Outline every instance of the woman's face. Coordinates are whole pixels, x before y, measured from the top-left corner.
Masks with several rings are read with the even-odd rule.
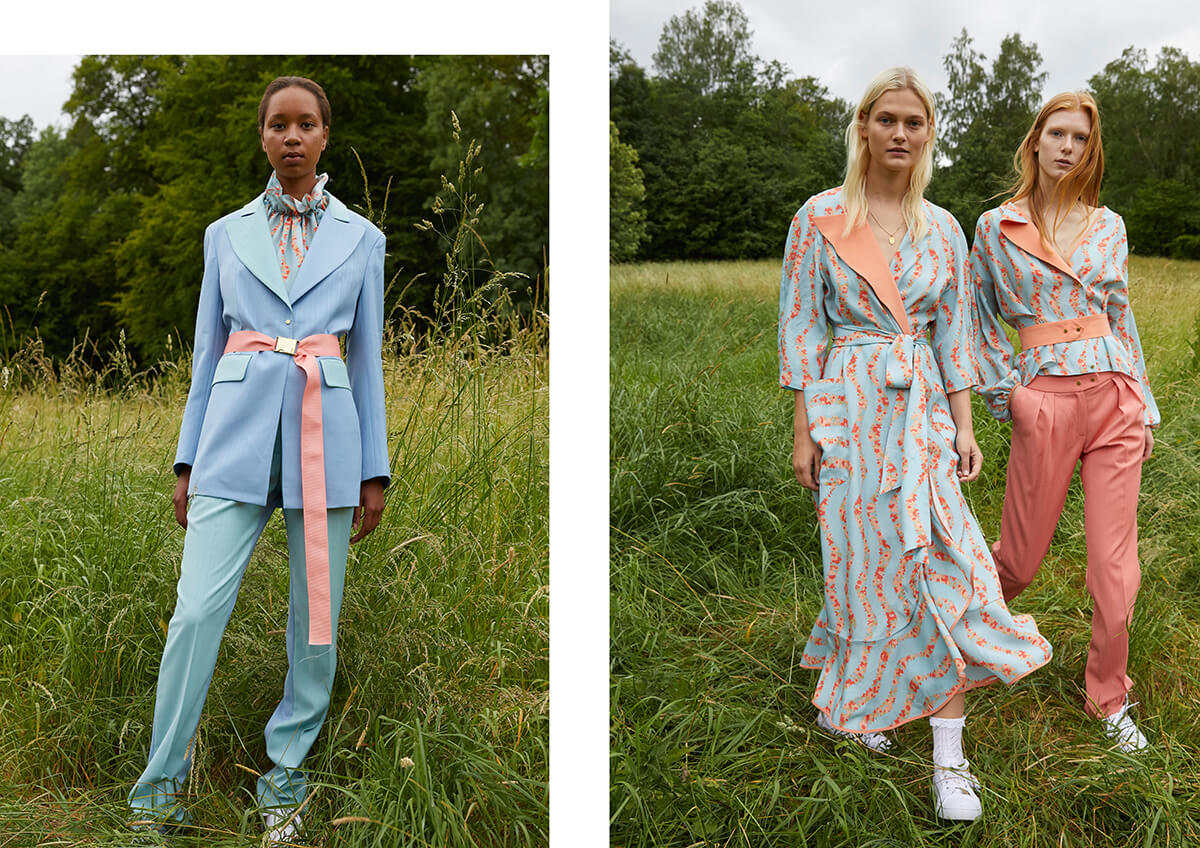
[[[889,171],[910,171],[916,164],[931,136],[931,126],[923,103],[916,93],[910,89],[894,89],[884,93],[873,104],[864,126],[860,130],[860,137],[867,141],[872,167],[881,167]]]
[[[306,89],[298,86],[290,86],[274,93],[268,102],[265,121],[261,133],[262,146],[285,192],[295,197],[301,197],[311,189],[316,180],[316,168],[328,137],[328,128],[322,121],[319,104],[315,95]]]
[[[1034,144],[1033,151],[1036,155],[1040,181],[1046,188],[1054,185],[1081,160],[1091,131],[1091,117],[1083,109],[1057,110],[1047,118]]]

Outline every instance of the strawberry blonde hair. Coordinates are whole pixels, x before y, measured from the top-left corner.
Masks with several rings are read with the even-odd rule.
[[[1031,217],[1039,232],[1044,247],[1051,248],[1047,237],[1056,234],[1057,226],[1075,203],[1081,201],[1089,206],[1097,206],[1104,167],[1099,110],[1095,100],[1087,91],[1059,93],[1045,103],[1014,155],[1014,167],[1016,179],[1010,188],[1012,195],[1009,200],[1013,202],[1028,198]],[[1039,171],[1035,149],[1047,120],[1056,112],[1080,110],[1090,117],[1091,127],[1080,161],[1058,180],[1051,195],[1047,194],[1051,187],[1039,184]],[[1046,200],[1050,200],[1054,210],[1054,219],[1048,228],[1042,209]]]
[[[926,232],[927,228],[922,202],[923,193],[931,178],[936,134],[934,122],[934,100],[931,91],[913,69],[906,67],[895,67],[881,72],[870,83],[846,130],[847,162],[843,190],[843,204],[846,210],[847,232],[866,222],[868,207],[865,194],[866,179],[871,159],[867,140],[861,136],[876,100],[888,91],[907,89],[913,91],[923,104],[929,124],[930,135],[911,172],[908,188],[900,205],[914,245]]]

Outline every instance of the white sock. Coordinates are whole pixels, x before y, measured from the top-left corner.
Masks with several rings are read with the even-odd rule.
[[[963,729],[965,725],[965,717],[946,719],[935,717],[929,717],[933,738],[933,762],[936,767],[949,768],[959,767],[965,759],[962,750],[961,740]]]

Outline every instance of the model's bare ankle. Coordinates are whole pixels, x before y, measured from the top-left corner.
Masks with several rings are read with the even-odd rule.
[[[963,717],[965,706],[965,697],[964,693],[960,691],[954,695],[936,712],[932,714],[934,717],[942,719],[954,719]]]

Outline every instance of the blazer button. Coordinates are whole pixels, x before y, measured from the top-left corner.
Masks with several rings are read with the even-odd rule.
[[[291,319],[286,319],[285,321],[285,325],[289,325],[292,323]]]

